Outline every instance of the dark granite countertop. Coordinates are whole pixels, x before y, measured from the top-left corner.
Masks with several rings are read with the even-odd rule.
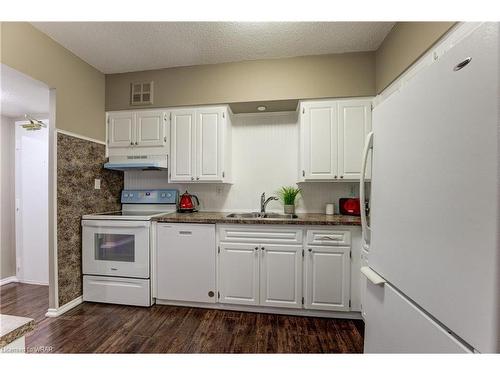
[[[154,221],[161,222],[184,223],[199,223],[214,224],[218,223],[231,224],[278,224],[311,225],[338,225],[361,226],[361,217],[341,215],[330,215],[315,213],[301,214],[297,214],[298,217],[293,219],[271,218],[227,218],[228,212],[196,212],[194,213],[171,213],[166,215],[153,218]]]
[[[29,318],[14,316],[12,315],[0,314],[0,348],[4,347],[17,339],[25,335],[29,332],[35,328],[35,323],[33,319]]]

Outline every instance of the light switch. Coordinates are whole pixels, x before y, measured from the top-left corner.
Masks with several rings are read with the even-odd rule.
[[[101,189],[101,180],[99,179],[95,179],[94,182],[94,189]]]

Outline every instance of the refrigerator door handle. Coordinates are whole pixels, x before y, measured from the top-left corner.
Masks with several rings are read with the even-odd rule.
[[[384,279],[378,274],[369,267],[365,266],[360,268],[360,270],[363,275],[372,283],[376,285],[384,286],[386,282],[386,280]]]
[[[360,197],[361,213],[362,235],[362,240],[363,246],[367,251],[369,247],[371,229],[368,225],[367,221],[365,205],[366,200],[365,191],[365,177],[368,160],[369,153],[373,146],[373,132],[368,132],[366,139],[363,154],[360,181]]]

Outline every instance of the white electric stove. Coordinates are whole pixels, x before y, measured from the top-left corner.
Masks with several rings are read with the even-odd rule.
[[[122,211],[109,212],[86,215],[82,216],[82,257],[83,281],[83,300],[88,301],[143,306],[151,306],[153,302],[151,291],[151,222],[152,218],[176,211],[178,196],[178,190],[123,190],[121,195]]]

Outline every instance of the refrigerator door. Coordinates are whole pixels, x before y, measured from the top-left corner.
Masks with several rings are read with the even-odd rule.
[[[372,185],[370,267],[458,336],[480,352],[500,352],[499,331],[499,270],[498,229],[499,201],[498,197],[499,69],[499,27],[497,23],[482,25],[434,63],[419,73],[403,88],[376,107],[373,112],[374,144]],[[473,59],[459,71],[457,65],[469,57]],[[368,341],[372,340],[370,335],[374,327],[368,327]]]
[[[419,308],[388,284],[376,285],[368,281],[365,299],[366,311],[365,318],[365,332],[364,353],[471,353],[469,349],[423,312]]]

